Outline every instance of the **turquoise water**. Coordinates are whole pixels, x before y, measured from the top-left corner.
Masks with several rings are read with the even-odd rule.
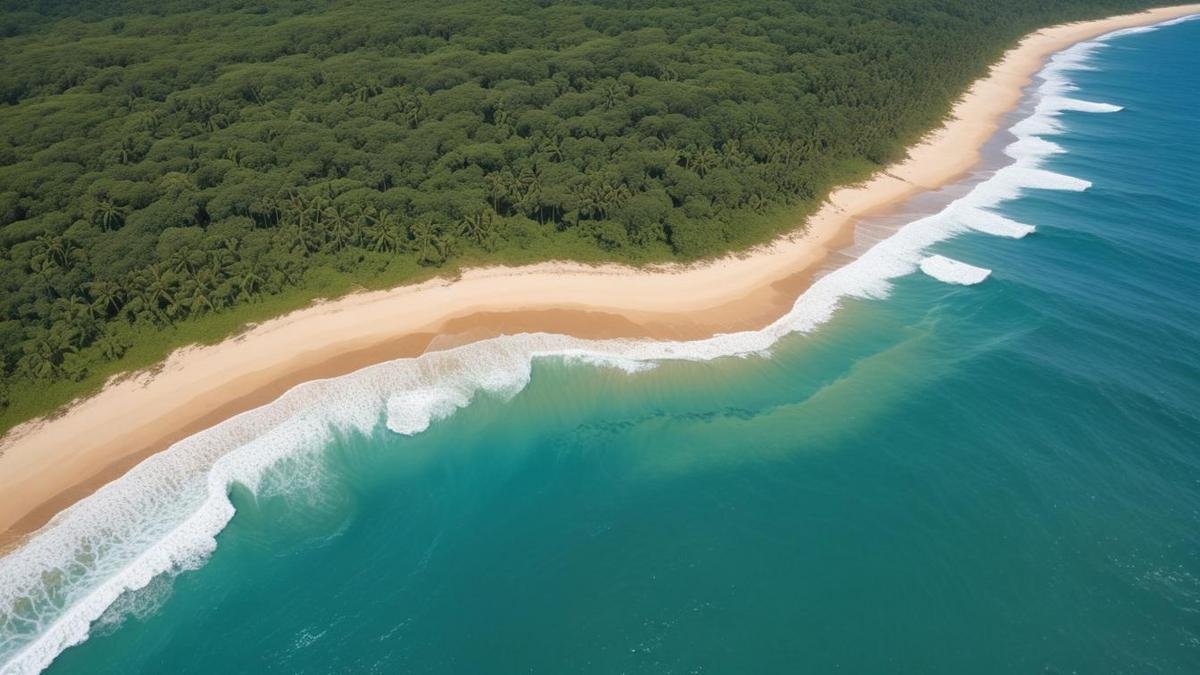
[[[754,672],[1200,672],[1200,170],[1200,24],[1196,21],[1114,39],[1087,60],[1094,69],[1070,71],[1074,98],[1123,106],[1117,113],[1063,112],[1046,169],[1093,183],[1087,191],[1031,190],[999,207],[1005,216],[1038,229],[1023,240],[968,233],[934,245],[930,251],[994,271],[982,284],[957,286],[917,272],[896,278],[887,296],[846,299],[832,320],[811,332],[786,336],[765,356],[670,363],[637,373],[552,357],[535,360],[528,385],[514,395],[486,394],[423,433],[405,437],[384,428],[334,431],[333,440],[276,465],[256,488],[232,487],[235,512],[204,564],[123,595],[91,628],[90,638],[58,655],[49,672],[749,673]]]

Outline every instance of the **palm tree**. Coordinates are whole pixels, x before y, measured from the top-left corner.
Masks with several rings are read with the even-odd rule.
[[[180,292],[174,294],[172,298],[165,306],[165,314],[169,319],[174,320],[182,319],[188,315],[190,310],[189,299],[185,293]]]
[[[118,312],[125,300],[126,294],[124,289],[118,284],[114,282],[101,280],[92,282],[87,285],[87,291],[92,300],[92,306],[103,315],[112,315]]]
[[[383,210],[376,216],[374,224],[370,232],[370,247],[372,251],[392,253],[398,252],[402,246],[402,239],[397,219],[390,211]]]
[[[122,305],[120,312],[123,317],[131,323],[139,321],[158,322],[163,318],[159,310],[158,303],[147,284],[148,274],[146,269],[134,271],[128,274],[122,285],[127,289],[126,301]]]
[[[510,175],[498,171],[487,174],[484,178],[488,193],[492,201],[493,211],[500,212],[499,201],[509,196],[513,180]]]
[[[127,349],[127,344],[115,336],[106,333],[99,338],[95,344],[101,356],[108,361],[114,361],[122,357]]]
[[[158,263],[154,263],[143,270],[143,288],[146,296],[150,301],[152,307],[157,308],[174,303],[173,284],[173,277],[170,271]]]
[[[221,285],[222,275],[220,269],[210,266],[208,267],[200,268],[192,278],[194,286],[188,294],[188,301],[191,305],[193,310],[211,311],[216,309],[217,287]]]
[[[747,159],[746,155],[742,150],[739,143],[736,139],[731,139],[723,144],[720,160],[721,164],[727,168],[735,168],[744,165]]]
[[[590,218],[599,214],[598,205],[595,201],[592,186],[588,185],[583,185],[574,187],[573,193],[578,206],[577,208],[580,215],[584,218]]]
[[[53,378],[58,372],[58,367],[50,358],[51,347],[46,342],[30,340],[23,348],[25,354],[18,360],[18,371],[28,377],[44,380]]]
[[[763,212],[769,204],[769,202],[760,192],[752,192],[749,196],[745,205],[750,209],[756,212]]]
[[[62,323],[55,323],[49,330],[37,329],[22,345],[23,356],[18,363],[18,370],[37,379],[50,379],[59,375],[65,355],[76,352],[74,328]]]
[[[237,291],[237,297],[244,300],[254,296],[265,282],[261,275],[252,266],[247,264],[241,267],[233,279],[233,284]]]
[[[309,203],[307,217],[307,222],[317,241],[320,242],[326,240],[327,234],[324,230],[326,218],[326,210],[330,203],[328,199],[319,196],[313,198]]]
[[[577,196],[580,201],[580,212],[588,217],[597,216],[602,219],[607,218],[612,208],[618,207],[632,195],[629,189],[624,183],[616,184],[609,181],[595,183],[583,189]]]
[[[814,137],[816,135],[806,135],[805,137],[794,139],[790,145],[798,163],[802,162],[808,158],[814,156],[819,151],[818,142]]]
[[[495,215],[493,211],[485,207],[477,210],[459,220],[459,234],[484,248],[489,248],[494,238],[494,219]]]
[[[217,244],[217,248],[213,252],[214,256],[223,262],[231,264],[240,260],[240,253],[241,241],[237,236],[223,237]]]
[[[249,101],[258,104],[262,104],[265,99],[265,87],[260,83],[247,83],[242,86],[242,96]]]
[[[371,204],[363,206],[356,206],[352,208],[349,214],[355,245],[369,247],[369,240],[375,224],[378,218],[378,210]]]
[[[362,103],[366,102],[383,91],[383,87],[376,83],[368,83],[357,84],[350,93],[351,100],[355,102]]]
[[[129,137],[124,137],[118,149],[118,155],[119,163],[124,164],[134,164],[137,158],[138,148],[136,139]]]
[[[118,228],[123,224],[126,213],[126,209],[117,205],[109,199],[105,198],[98,201],[95,206],[92,216],[92,220],[99,225],[104,230],[114,230]]]
[[[561,162],[564,158],[563,140],[560,134],[555,136],[545,138],[539,146],[539,152],[543,153],[553,162]]]
[[[82,295],[73,295],[68,301],[69,314],[73,317],[81,318],[94,319],[98,318],[99,313],[96,307],[90,303]]]
[[[325,221],[327,225],[327,240],[333,244],[335,250],[340,250],[348,244],[353,243],[353,231],[348,213],[344,206],[337,204],[332,204],[323,210]]]
[[[527,168],[523,170],[516,180],[519,191],[518,204],[527,216],[536,212],[540,224],[542,220],[542,211],[541,213],[543,181],[540,169],[536,165],[532,168]]]
[[[135,123],[135,129],[140,131],[151,132],[156,131],[161,122],[161,117],[159,113],[155,111],[146,111],[139,114]]]
[[[61,364],[61,358],[67,354],[73,353],[77,351],[77,347],[82,341],[77,328],[69,323],[61,322],[56,322],[50,326],[49,335],[49,339],[53,347],[54,353],[58,355],[57,363]]]
[[[289,246],[290,250],[299,252],[304,255],[310,254],[316,251],[319,246],[317,241],[303,224],[298,222],[290,225],[283,229],[282,234],[285,238]]]
[[[375,224],[379,216],[379,210],[371,204],[367,204],[356,208],[353,215],[354,218],[364,230],[369,228]]]
[[[438,226],[430,220],[423,220],[414,224],[412,228],[414,247],[418,256],[418,262],[423,265],[437,265],[445,261],[446,253],[444,242],[440,238]]]
[[[189,291],[186,303],[191,312],[198,314],[208,311],[213,311],[215,308],[210,290],[200,283],[196,283]]]
[[[148,301],[143,290],[137,289],[132,292],[127,302],[122,306],[121,313],[123,317],[130,323],[134,323],[141,320],[151,321],[155,318],[149,307]]]
[[[167,261],[171,269],[178,274],[183,274],[194,275],[208,260],[208,253],[202,250],[192,249],[178,251]]]
[[[36,248],[36,239],[35,242],[35,248],[28,264],[29,270],[34,277],[44,282],[48,288],[57,266],[45,253]]]
[[[51,315],[57,324],[62,324],[72,328],[71,338],[75,347],[82,347],[98,331],[98,325],[95,308],[79,296],[73,296],[69,299],[60,298],[55,301],[51,311]]]
[[[279,200],[272,196],[267,195],[258,198],[251,202],[249,209],[249,215],[255,221],[258,226],[269,226],[278,223],[282,215],[282,207]]]
[[[307,224],[307,219],[309,212],[309,201],[303,194],[298,191],[293,190],[286,195],[287,209],[284,215],[285,220],[298,225],[302,228]]]
[[[227,277],[229,269],[240,260],[237,250],[228,248],[223,241],[218,241],[216,246],[205,251],[207,259],[206,267],[211,270],[217,277]],[[237,241],[236,237],[230,237],[235,242]],[[234,246],[238,245],[234,242]]]
[[[78,255],[77,248],[71,240],[64,236],[53,236],[44,234],[36,238],[34,243],[35,257],[40,256],[62,268],[66,269],[69,265]]]
[[[79,252],[78,248],[74,242],[65,236],[55,237],[49,252],[58,264],[65,269],[78,257]]]
[[[399,115],[409,128],[416,128],[425,115],[427,93],[422,89],[415,93],[397,96],[394,102],[395,113]]]
[[[717,164],[718,157],[711,147],[706,147],[701,150],[694,151],[687,156],[687,166],[698,174],[703,177],[711,168]]]

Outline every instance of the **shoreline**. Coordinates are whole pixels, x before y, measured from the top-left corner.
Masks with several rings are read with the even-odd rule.
[[[1200,12],[1200,5],[1184,5],[1043,29],[1026,36],[969,89],[954,107],[949,122],[910,149],[907,159],[882,171],[864,184],[837,189],[802,231],[744,253],[690,266],[673,265],[642,272],[623,266],[546,263],[520,268],[485,268],[467,271],[456,281],[437,280],[387,291],[356,294],[310,307],[260,324],[217,345],[179,349],[158,370],[133,373],[53,418],[23,423],[8,433],[0,447],[0,552],[46,524],[54,515],[172,443],[234,415],[269,402],[300,382],[342,375],[371,364],[453,346],[503,333],[554,332],[589,338],[628,337],[686,339],[763,326],[784,313],[833,254],[852,241],[857,220],[897,207],[913,196],[955,182],[979,163],[983,146],[1000,129],[1003,118],[1021,102],[1025,88],[1053,52],[1118,29],[1155,23]]]

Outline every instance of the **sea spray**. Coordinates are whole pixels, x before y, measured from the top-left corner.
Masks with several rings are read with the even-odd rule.
[[[698,360],[762,354],[786,334],[807,331],[827,320],[845,297],[878,298],[888,295],[891,279],[914,272],[935,243],[971,230],[1020,238],[1033,227],[1003,218],[989,210],[1027,188],[1083,190],[1088,181],[1042,170],[1042,161],[1063,149],[1039,136],[1059,131],[1055,119],[1065,110],[1109,112],[1116,107],[1071,99],[1067,71],[1086,67],[1086,59],[1101,43],[1090,41],[1056,55],[1043,72],[1036,111],[1011,131],[1019,138],[1005,150],[1014,161],[942,212],[910,223],[853,262],[817,280],[784,317],[762,330],[721,335],[695,342],[593,341],[543,334],[505,336],[453,349],[373,366],[344,377],[299,385],[271,404],[237,416],[149,458],[122,477],[60,514],[24,546],[0,560],[0,672],[35,672],[47,666],[62,650],[87,638],[94,621],[107,615],[114,602],[162,575],[199,566],[216,546],[215,537],[235,513],[227,494],[235,482],[254,492],[266,468],[301,451],[318,452],[336,430],[368,430],[376,425],[383,410],[388,427],[400,433],[417,433],[463,406],[480,390],[513,395],[528,381],[532,360],[549,357],[634,370],[668,359]]]

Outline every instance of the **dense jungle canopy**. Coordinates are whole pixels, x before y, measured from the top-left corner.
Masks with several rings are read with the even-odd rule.
[[[861,179],[903,154],[903,147],[940,122],[957,96],[1023,33],[1048,24],[1136,9],[1149,3],[1126,0],[773,0],[552,2],[544,0],[375,1],[139,0],[14,2],[0,1],[0,315],[0,430],[96,387],[112,372],[152,363],[176,345],[222,337],[247,321],[291,309],[319,295],[397,283],[465,264],[562,258],[642,262],[703,257],[768,239],[794,224],[837,183]]]

